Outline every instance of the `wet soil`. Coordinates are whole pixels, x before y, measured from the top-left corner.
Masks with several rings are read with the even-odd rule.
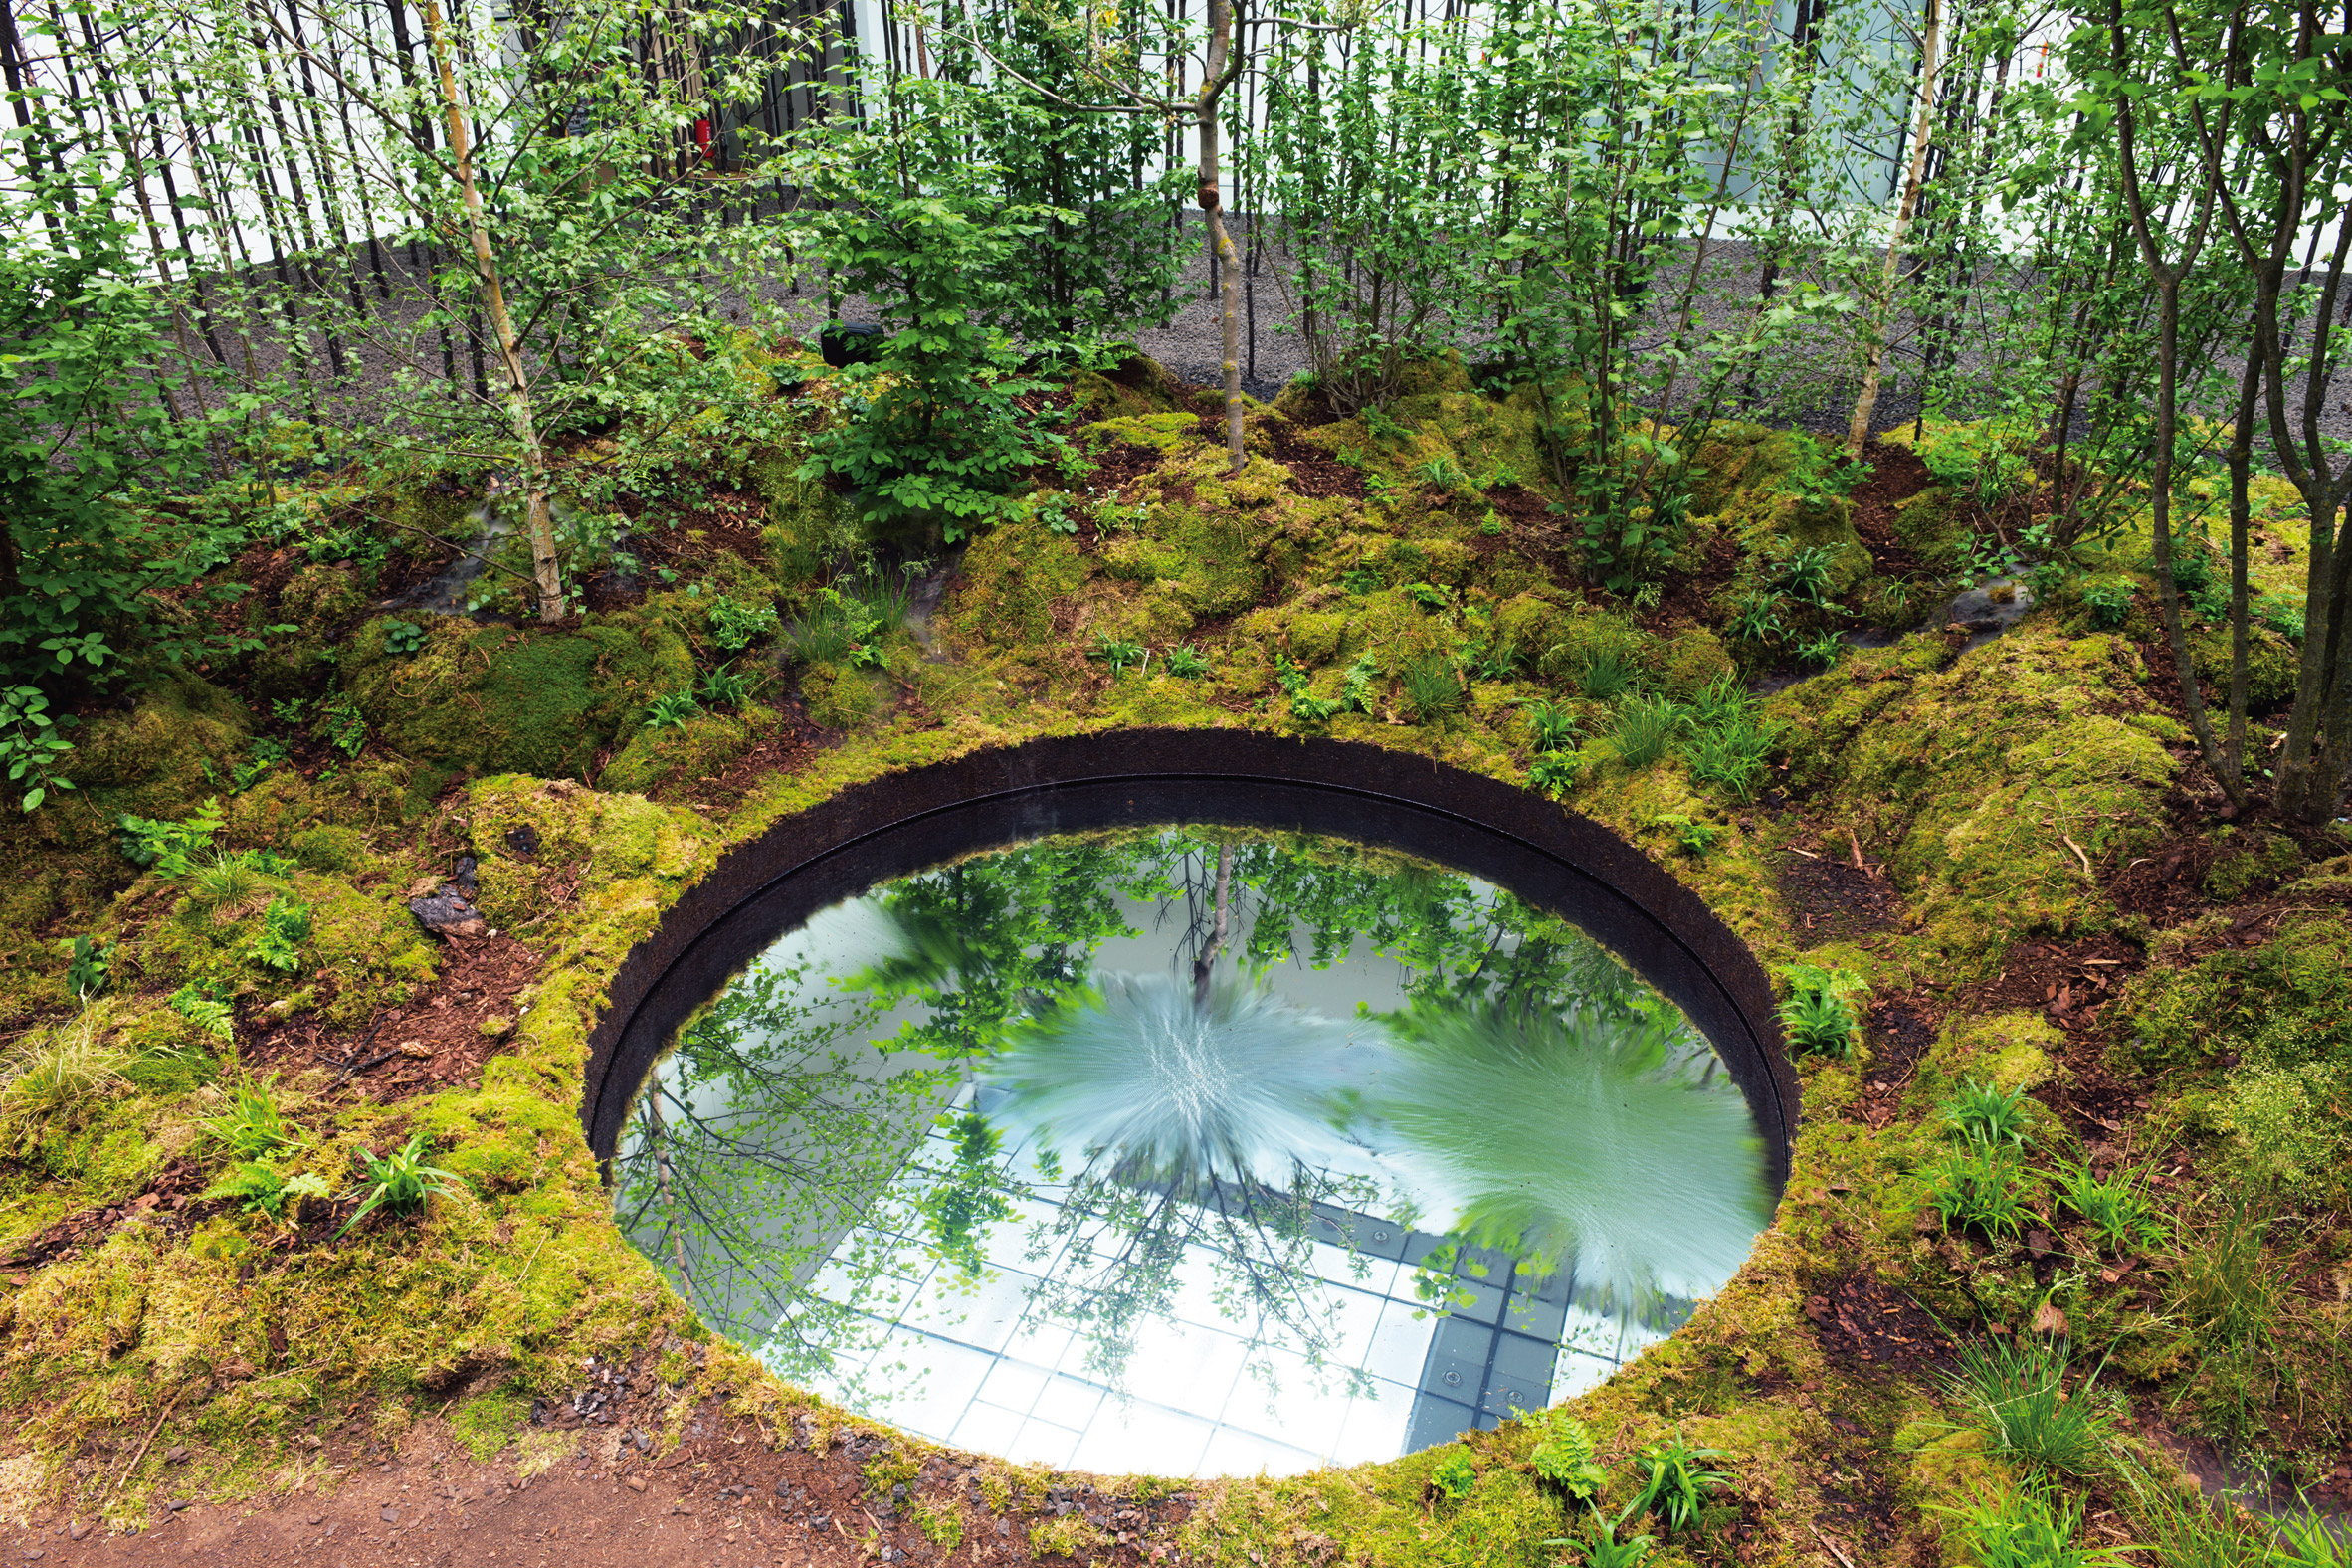
[[[1900,928],[1904,922],[1901,899],[1882,868],[1868,861],[1847,830],[1826,830],[1810,836],[1810,844],[1784,846],[1776,857],[1775,878],[1786,907],[1809,939],[1802,945],[1812,946]]]
[[[1029,1548],[1029,1529],[1077,1516],[1097,1542],[1080,1556],[1116,1568],[1174,1560],[1173,1533],[1191,1511],[1186,1493],[1149,1500],[1081,1483],[991,1509],[975,1469],[941,1457],[926,1462],[901,1498],[868,1484],[863,1468],[886,1454],[883,1442],[860,1434],[812,1452],[807,1426],[783,1432],[707,1405],[680,1412],[648,1367],[597,1368],[571,1399],[538,1405],[522,1443],[563,1450],[552,1466],[526,1477],[509,1459],[476,1462],[439,1421],[427,1421],[389,1444],[355,1425],[299,1437],[293,1483],[273,1497],[213,1505],[192,1485],[177,1499],[167,1491],[137,1533],[112,1534],[52,1510],[5,1532],[9,1561],[62,1565],[162,1563],[278,1568],[303,1563],[367,1565],[578,1565],[582,1568],[840,1568],[863,1563],[1015,1568],[1041,1560]],[[953,1516],[962,1539],[946,1548],[921,1531],[908,1504],[920,1501],[929,1517]],[[83,1463],[120,1468],[138,1445],[136,1433]],[[667,1453],[652,1438],[670,1422],[683,1429],[683,1442]]]
[[[1806,1299],[1804,1310],[1826,1355],[1834,1362],[1851,1366],[1856,1363],[1905,1372],[1949,1367],[1956,1344],[1940,1323],[1910,1298],[1867,1274],[1858,1273],[1825,1283]]]
[[[1873,472],[1849,496],[1854,505],[1853,526],[1863,544],[1869,549],[1879,576],[1928,578],[1940,575],[1898,539],[1893,526],[1896,507],[1931,487],[1935,481],[1924,463],[1910,448],[1873,441],[1864,446],[1864,459]]]

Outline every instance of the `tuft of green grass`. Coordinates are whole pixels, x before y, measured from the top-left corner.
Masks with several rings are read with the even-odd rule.
[[[2071,1476],[2086,1477],[2103,1472],[2112,1463],[2112,1420],[2093,1397],[2095,1373],[2070,1395],[2064,1385],[2070,1357],[2065,1344],[2019,1334],[2017,1344],[1996,1339],[1963,1345],[1948,1385],[1953,1398],[1966,1409],[1996,1451]]]
[[[657,729],[682,728],[701,711],[700,704],[692,693],[684,691],[657,695],[649,703],[644,727]]]
[[[1947,1151],[1940,1159],[1921,1168],[1928,1203],[1948,1225],[1977,1232],[1991,1240],[2020,1235],[2029,1216],[2022,1190],[2025,1174],[2017,1147],[2009,1144],[1967,1144]]]
[[[1636,668],[1621,654],[1611,649],[1593,654],[1586,660],[1577,677],[1578,689],[1582,695],[1591,700],[1613,700],[1630,690],[1636,682]]]
[[[1664,757],[1682,731],[1686,717],[1684,708],[1668,699],[1636,694],[1624,699],[1617,708],[1613,736],[1620,761],[1630,769],[1646,768]]]
[[[1791,984],[1791,995],[1780,1006],[1779,1019],[1792,1049],[1800,1052],[1826,1054],[1843,1060],[1852,1057],[1857,1019],[1850,997],[1863,988],[1859,977],[1843,970],[1832,970],[1809,964],[1791,964],[1780,971]]]
[[[1432,653],[1407,661],[1400,674],[1403,694],[1419,720],[1425,722],[1435,721],[1459,707],[1464,697],[1463,682],[1453,663],[1442,655]]]
[[[363,1149],[360,1154],[365,1179],[364,1200],[336,1236],[341,1237],[377,1208],[398,1211],[420,1208],[429,1195],[462,1192],[464,1184],[451,1173],[423,1162],[426,1134],[420,1130],[400,1149],[382,1159]]]
[[[302,1146],[306,1137],[302,1128],[286,1119],[265,1081],[232,1089],[227,1109],[203,1124],[201,1130],[225,1148],[234,1162],[262,1161]]]
[[[2129,1246],[2155,1247],[2163,1241],[2163,1233],[2140,1185],[2145,1172],[2119,1171],[2102,1182],[2086,1164],[2074,1164],[2050,1173],[2068,1208],[2089,1225],[2096,1243],[2117,1253]]]
[[[1190,644],[1184,644],[1170,651],[1166,658],[1167,669],[1170,674],[1182,679],[1197,679],[1207,675],[1211,668],[1210,663],[1202,653]]]
[[[1940,1120],[1965,1141],[1981,1145],[2008,1144],[2022,1147],[2027,1141],[2026,1130],[2033,1108],[2023,1089],[2004,1091],[1971,1078],[1940,1104],[1937,1114]]]
[[[2025,1488],[1980,1502],[1967,1510],[1952,1510],[1980,1568],[2128,1568],[2127,1548],[2089,1546],[2077,1541],[2085,1506],[2079,1498],[2056,1497],[2039,1488]]]
[[[1538,698],[1525,704],[1522,709],[1538,750],[1544,752],[1563,750],[1571,746],[1574,740],[1575,718],[1571,710],[1546,698]]]
[[[1706,1468],[1706,1463],[1727,1457],[1722,1451],[1689,1445],[1677,1437],[1645,1445],[1636,1455],[1636,1470],[1644,1485],[1625,1511],[1624,1518],[1637,1517],[1647,1511],[1658,1519],[1669,1535],[1683,1532],[1696,1523],[1713,1491],[1730,1483],[1727,1473]]]

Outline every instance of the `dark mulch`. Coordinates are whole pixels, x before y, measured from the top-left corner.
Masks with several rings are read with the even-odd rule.
[[[1823,833],[1814,838],[1818,848],[1787,847],[1780,853],[1774,875],[1786,906],[1805,934],[1804,946],[1900,928],[1904,920],[1900,897],[1881,869],[1858,857],[1844,833]]]
[[[729,490],[712,490],[703,502],[686,507],[667,501],[653,522],[632,528],[628,547],[648,571],[664,566],[683,572],[729,553],[765,569],[768,555],[761,531],[763,502],[756,496]],[[621,509],[639,524],[648,509],[643,500],[624,496]]]
[[[168,1164],[139,1195],[117,1202],[93,1206],[68,1215],[21,1243],[4,1259],[0,1259],[0,1270],[12,1271],[48,1265],[101,1244],[120,1224],[152,1217],[173,1234],[183,1233],[221,1206],[196,1198],[217,1173],[216,1162],[201,1158],[184,1158]],[[0,1272],[0,1284],[13,1289],[24,1284],[24,1279]]]
[[[1084,482],[1098,492],[1118,491],[1163,463],[1165,455],[1154,447],[1122,441],[1113,441],[1106,444],[1093,458],[1094,466]]]
[[[2066,944],[2027,941],[2012,947],[1996,979],[1964,989],[1957,1004],[1970,1012],[1987,1015],[2023,1011],[2042,1011],[2049,1021],[2068,1033],[2097,1031],[2104,1012],[2120,990],[2120,981],[2144,965],[2142,949],[2116,936],[2104,933]]]
[[[514,995],[539,973],[540,955],[511,936],[496,934],[473,938],[446,938],[437,982],[431,990],[398,1008],[379,1013],[363,1037],[329,1035],[313,1017],[298,1017],[279,1023],[250,1011],[240,1030],[240,1060],[257,1072],[294,1073],[315,1066],[331,1070],[338,1085],[357,1082],[368,1097],[387,1103],[477,1078],[485,1062],[505,1049],[520,1015]],[[503,1019],[506,1029],[485,1034],[485,1022]]]
[[[1851,495],[1856,533],[1871,552],[1878,574],[1891,577],[1929,577],[1940,575],[1898,539],[1893,526],[1896,507],[1931,487],[1935,481],[1926,466],[1910,448],[1873,441],[1865,445],[1864,458],[1873,473]]]
[[[1949,1367],[1956,1346],[1938,1323],[1912,1300],[1865,1273],[1855,1273],[1830,1282],[1806,1299],[1804,1311],[1816,1326],[1816,1335],[1826,1355],[1834,1362],[1870,1364],[1905,1371]]]
[[[1302,439],[1298,433],[1300,428],[1283,419],[1270,418],[1263,424],[1271,443],[1274,460],[1290,470],[1292,490],[1311,498],[1342,498],[1360,501],[1368,497],[1361,473],[1322,449]]]
[[[1864,1038],[1870,1057],[1862,1078],[1866,1118],[1874,1128],[1887,1125],[1904,1090],[1908,1088],[1938,1035],[1940,1013],[1923,994],[1914,992],[1893,994],[1877,1000],[1864,1023]]]

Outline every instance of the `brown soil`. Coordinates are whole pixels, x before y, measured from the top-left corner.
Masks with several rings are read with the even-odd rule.
[[[195,1495],[156,1506],[144,1530],[114,1536],[63,1515],[41,1513],[9,1534],[10,1561],[59,1565],[172,1563],[238,1568],[286,1568],[301,1562],[370,1566],[573,1564],[585,1568],[836,1568],[865,1563],[1015,1568],[1041,1560],[1027,1548],[1030,1526],[1078,1514],[1100,1534],[1080,1555],[1116,1568],[1173,1560],[1173,1533],[1191,1509],[1186,1495],[1147,1502],[1081,1483],[995,1514],[981,1493],[975,1469],[943,1457],[928,1461],[904,1499],[959,1516],[964,1538],[951,1550],[933,1544],[888,1493],[870,1495],[862,1470],[884,1447],[863,1434],[814,1454],[805,1429],[783,1434],[707,1405],[686,1417],[683,1443],[657,1458],[639,1453],[637,1435],[661,1430],[671,1410],[649,1369],[601,1369],[573,1400],[538,1409],[535,1427],[578,1429],[579,1450],[527,1478],[509,1461],[475,1462],[439,1422],[426,1422],[390,1446],[350,1427],[304,1438],[301,1478],[277,1495],[216,1505]]]
[[[763,779],[797,773],[825,748],[839,741],[808,718],[803,702],[796,696],[778,707],[746,711],[754,723],[767,723],[767,731],[747,752],[714,777],[692,779],[665,785],[656,794],[661,800],[681,799],[711,815],[728,813]]]
[[[1904,923],[1900,897],[1881,869],[1862,858],[1844,832],[1824,832],[1809,841],[1817,847],[1785,847],[1780,855],[1775,877],[1788,912],[1808,935],[1807,946],[1899,928]]]
[[[515,994],[537,975],[541,956],[509,935],[447,938],[435,987],[402,1007],[379,1014],[362,1038],[327,1034],[313,1017],[271,1024],[250,1008],[239,1029],[241,1061],[257,1072],[291,1074],[316,1065],[334,1072],[337,1085],[356,1082],[367,1097],[386,1103],[477,1079],[484,1064],[505,1047],[520,1013]]]
[[[1895,507],[1926,490],[1935,482],[1923,462],[1910,448],[1873,441],[1865,447],[1864,459],[1872,468],[1871,476],[1852,492],[1855,532],[1871,552],[1878,574],[1890,577],[1928,577],[1939,575],[1896,537],[1893,526]]]
[[[1942,1326],[1917,1304],[1869,1274],[1859,1273],[1825,1283],[1819,1292],[1808,1296],[1803,1310],[1816,1326],[1816,1336],[1831,1361],[1847,1364],[1860,1363],[1908,1372],[1948,1366],[1955,1345]]]
[[[1268,418],[1265,423],[1274,461],[1290,470],[1293,490],[1312,498],[1344,498],[1361,501],[1368,496],[1361,472],[1299,437],[1298,428],[1280,418]]]

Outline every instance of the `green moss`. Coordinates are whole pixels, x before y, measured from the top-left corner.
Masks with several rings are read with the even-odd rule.
[[[1860,832],[1865,852],[1881,855],[1910,905],[1932,928],[1924,939],[1933,952],[1982,964],[2018,935],[2076,935],[2108,924],[2113,912],[2089,868],[2138,854],[2166,832],[2161,800],[2180,766],[2161,743],[2120,716],[2142,705],[2138,657],[2128,644],[2102,635],[2069,642],[2056,627],[2027,625],[1938,671],[1932,668],[1944,654],[1917,637],[1888,650],[1858,652],[1829,677],[1799,684],[1773,698],[1766,710],[1805,736],[1791,751],[1790,784],[1815,794],[1817,811]]]
[[[1201,433],[1201,417],[1196,411],[1184,410],[1138,414],[1104,420],[1082,427],[1075,433],[1075,439],[1083,444],[1114,441],[1156,449],[1164,454],[1171,454],[1188,445],[1205,443]]]
[[[1090,576],[1090,567],[1074,538],[1056,533],[1032,518],[1004,523],[978,537],[967,550],[947,607],[949,622],[959,632],[999,649],[1043,642],[1052,635],[1054,601],[1077,590]]]
[[[2254,891],[2272,886],[2303,863],[2300,847],[2290,838],[2258,829],[2243,830],[2226,824],[2206,836],[2220,851],[2202,880],[2203,891],[2221,902],[2234,902]]]
[[[675,779],[699,779],[715,776],[753,745],[752,725],[741,712],[706,712],[689,719],[685,725],[657,728],[641,724],[599,777],[599,787],[612,792],[645,793]]]
[[[2125,991],[2125,1024],[2116,1053],[2123,1064],[2145,1072],[2206,1063],[2225,1055],[2257,1068],[2294,1069],[2313,1061],[2352,1063],[2352,925],[2338,917],[2310,916],[2283,921],[2275,938],[2254,949],[2224,948],[2185,967],[2150,967]],[[2209,924],[2227,928],[2218,916]]]
[[[2250,627],[2248,670],[2248,703],[2256,712],[2281,708],[2293,699],[2299,675],[2299,660],[2294,646],[2274,630],[2263,626]],[[2193,628],[2186,636],[2192,664],[2199,677],[2216,687],[2217,702],[2225,701],[2232,678],[2234,656],[2232,631],[2225,625],[2207,623]]]
[[[289,841],[289,848],[302,866],[311,871],[333,874],[349,873],[362,865],[366,852],[364,836],[349,827],[321,826],[295,833]]]
[[[653,617],[625,615],[590,619],[575,633],[480,626],[433,617],[428,648],[410,657],[387,653],[382,621],[371,622],[355,635],[344,659],[344,680],[375,733],[411,757],[472,773],[528,772],[543,776],[584,776],[597,751],[638,718],[652,696],[687,688],[694,676],[693,658],[684,640]]]
[[[452,1433],[478,1463],[486,1463],[505,1447],[528,1423],[531,1405],[529,1397],[519,1389],[506,1387],[475,1397],[456,1406],[447,1417]]]
[[[822,662],[803,669],[798,685],[812,721],[826,728],[847,730],[862,727],[882,711],[887,699],[886,680],[877,672]]]
[[[1664,637],[1654,660],[1660,683],[1669,696],[1687,698],[1736,674],[1734,664],[1719,637],[1701,628],[1681,628]]]

